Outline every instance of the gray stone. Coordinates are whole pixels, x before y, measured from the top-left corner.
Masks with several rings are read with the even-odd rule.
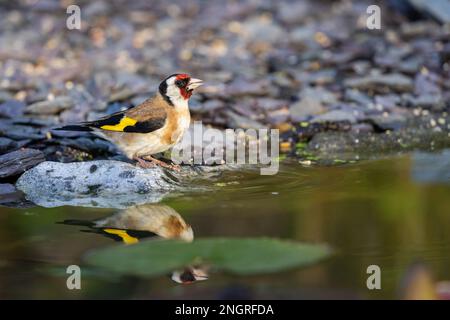
[[[38,128],[27,125],[17,125],[3,121],[0,124],[0,134],[14,140],[22,140],[26,139],[39,140],[45,138],[45,134]]]
[[[0,184],[0,204],[5,204],[10,203],[17,202],[21,200],[23,196],[23,193],[16,189],[14,185],[10,184],[6,183],[8,184]]]
[[[314,97],[324,104],[333,104],[338,102],[336,95],[333,92],[329,91],[322,87],[306,87],[301,91],[301,96],[302,98],[307,97]]]
[[[269,98],[258,98],[256,102],[258,108],[260,108],[264,110],[271,110],[280,109],[286,107],[288,104],[288,102],[284,100],[275,99]]]
[[[37,114],[56,114],[62,111],[73,107],[74,103],[73,98],[65,96],[61,96],[55,98],[52,100],[43,101],[34,103],[26,107],[26,113]]]
[[[32,149],[22,149],[16,151],[5,154],[0,157],[0,178],[12,177],[18,175],[44,161],[45,159],[43,152],[38,150]]]
[[[123,208],[132,205],[160,201],[165,194],[175,189],[177,185],[165,173],[160,167],[148,169],[143,169],[124,162],[107,160],[103,161],[65,163],[53,162],[44,162],[23,174],[16,183],[16,187],[26,194],[26,199],[45,207],[52,207],[64,205]]]
[[[303,22],[310,12],[310,8],[309,3],[296,1],[298,2],[279,2],[279,6],[278,13],[280,20],[288,24],[295,24]]]
[[[267,92],[269,88],[270,84],[268,81],[262,80],[258,81],[239,78],[234,80],[231,84],[226,87],[225,92],[227,96],[241,97],[244,96],[263,96],[267,95]]]
[[[390,114],[368,115],[366,119],[368,120],[379,129],[384,130],[396,130],[406,125],[407,119],[408,118],[404,115],[399,113],[388,113]]]
[[[190,110],[195,113],[206,113],[218,110],[225,107],[225,103],[221,100],[213,99],[209,100],[205,101],[207,102],[201,103],[199,102],[192,106],[190,105]]]
[[[261,123],[257,121],[240,115],[230,110],[227,110],[226,113],[230,120],[230,126],[233,128],[252,129],[256,129],[265,128],[265,126]]]
[[[410,78],[403,75],[393,73],[395,74],[388,74],[370,75],[365,77],[361,77],[348,79],[344,82],[345,86],[351,87],[351,88],[363,90],[371,90],[377,92],[385,92],[391,90],[402,92],[408,92],[413,90],[414,88],[413,82]]]
[[[404,95],[403,100],[413,107],[419,107],[429,109],[431,109],[435,111],[440,111],[444,110],[446,106],[445,102],[443,98],[439,93],[439,95],[435,94],[424,94],[417,97],[415,97],[411,95]]]
[[[314,38],[315,28],[309,25],[305,26],[300,26],[295,28],[291,31],[289,35],[289,39],[293,44],[298,45],[304,47],[318,48],[319,46],[320,45],[313,41]]]
[[[325,109],[321,102],[317,99],[313,97],[306,97],[291,105],[289,110],[291,117],[292,121],[302,121],[307,119],[311,116],[319,114],[325,111]]]
[[[0,105],[0,117],[2,117],[14,119],[23,115],[25,105],[23,102],[16,100],[8,100],[6,101]]]
[[[113,160],[100,160],[96,161],[65,163],[46,161],[26,172],[17,180],[16,187],[26,195],[26,199],[44,207],[54,207],[66,205],[94,207],[121,208],[147,203],[159,202],[165,196],[172,192],[203,190],[204,186],[192,185],[192,178],[203,178],[208,181],[219,176],[223,171],[232,168],[228,166],[182,166],[180,172],[166,170],[159,167],[154,167],[147,169],[143,169],[132,164]]]
[[[351,123],[355,123],[357,120],[356,116],[352,111],[348,110],[333,110],[326,113],[319,115],[315,117],[311,120],[312,123],[333,122],[340,122],[347,121]]]
[[[433,17],[442,23],[450,23],[450,2],[447,0],[435,0],[431,1],[423,0],[408,0],[418,11],[425,12]]]
[[[362,92],[358,90],[354,89],[347,89],[345,92],[345,99],[348,101],[357,103],[366,107],[371,104],[373,103],[373,101],[369,96]]]
[[[400,105],[401,101],[401,97],[397,95],[389,94],[391,95],[379,95],[375,96],[375,102],[377,106],[381,106],[382,108],[378,111],[391,110]]]
[[[15,141],[5,137],[0,137],[0,154],[8,151],[16,147],[16,145]]]
[[[300,94],[300,98],[301,100],[291,105],[289,110],[291,115],[292,120],[297,121],[302,121],[307,119],[312,116],[317,115],[322,113],[326,110],[324,105],[336,103],[337,101],[335,94],[321,87],[313,88],[307,87],[302,90]]]
[[[281,41],[283,38],[284,31],[276,22],[271,19],[267,18],[255,17],[251,17],[242,23],[242,29],[245,39],[251,39],[252,43],[254,41],[268,42],[273,43]]]
[[[435,149],[450,147],[450,142],[448,138],[448,132],[435,132],[422,128],[403,128],[388,134],[373,133],[340,132],[321,132],[316,134],[308,144],[306,150],[311,153],[319,159],[319,163],[333,163],[333,159],[346,160],[380,159],[388,155],[399,154],[414,150],[424,150],[429,151]]]

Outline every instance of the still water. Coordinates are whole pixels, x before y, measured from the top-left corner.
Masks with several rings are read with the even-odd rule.
[[[431,154],[418,153],[374,161],[331,167],[304,167],[292,161],[284,161],[277,176],[262,176],[251,173],[227,173],[213,191],[202,193],[187,193],[164,199],[162,203],[129,210],[72,207],[15,209],[0,207],[0,298],[125,298],[173,299],[258,298],[293,299],[316,298],[372,299],[405,297],[404,286],[414,287],[417,267],[424,272],[432,288],[445,286],[450,277],[450,151]],[[219,271],[209,272],[207,280],[188,284],[180,284],[172,280],[173,274],[148,278],[129,275],[118,276],[101,269],[82,271],[82,290],[67,290],[65,268],[73,264],[83,266],[85,253],[111,246],[125,246],[122,242],[152,241],[154,233],[167,238],[190,239],[225,237],[266,237],[310,243],[327,244],[333,251],[332,255],[311,265],[272,273],[242,276]],[[381,270],[381,290],[368,290],[366,285],[368,265],[378,265]],[[94,228],[92,221],[101,221],[113,229]],[[129,234],[117,234],[122,229],[136,230]],[[142,214],[152,219],[135,218]],[[147,233],[135,231],[142,229],[151,230]],[[164,224],[170,220],[171,228]]]

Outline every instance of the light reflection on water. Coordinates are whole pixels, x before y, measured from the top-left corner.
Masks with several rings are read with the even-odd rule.
[[[219,273],[213,274],[208,280],[189,285],[180,285],[170,280],[170,275],[153,279],[141,279],[134,277],[117,278],[106,274],[87,275],[80,292],[66,290],[65,278],[42,272],[44,267],[81,263],[81,257],[90,250],[110,245],[112,240],[95,232],[80,232],[80,227],[55,223],[70,219],[92,221],[117,214],[118,210],[73,207],[16,209],[0,208],[0,298],[11,298],[238,298],[399,298],[399,285],[416,261],[422,261],[436,282],[450,279],[450,182],[447,174],[450,168],[450,151],[432,155],[419,154],[337,167],[303,167],[292,163],[281,166],[281,172],[275,176],[262,176],[244,173],[230,173],[213,191],[201,194],[195,193],[167,199],[162,203],[191,226],[196,237],[271,237],[318,243],[327,243],[336,251],[332,257],[311,267],[261,276],[240,277]],[[366,267],[372,264],[380,265],[382,272],[382,291],[369,291],[366,287]]]

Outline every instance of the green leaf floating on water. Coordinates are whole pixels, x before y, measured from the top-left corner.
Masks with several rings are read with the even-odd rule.
[[[275,272],[311,264],[327,256],[330,251],[325,245],[304,244],[296,242],[265,238],[201,238],[190,243],[172,240],[157,240],[142,242],[134,245],[111,247],[93,252],[85,258],[91,265],[119,273],[146,276],[155,276],[165,274],[193,263],[207,263],[218,269],[237,274],[248,275]]]

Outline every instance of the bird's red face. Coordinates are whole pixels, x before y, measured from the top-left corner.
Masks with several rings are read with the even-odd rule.
[[[180,94],[185,100],[189,99],[192,95],[194,89],[202,85],[202,80],[198,79],[194,79],[192,78],[187,74],[177,74],[176,76],[175,74],[175,79],[174,83],[179,90]]]
[[[185,105],[187,101],[192,95],[194,89],[202,85],[203,81],[199,79],[192,78],[186,74],[173,74],[162,81],[159,87],[159,91],[166,101],[172,105],[176,106],[180,106]]]

